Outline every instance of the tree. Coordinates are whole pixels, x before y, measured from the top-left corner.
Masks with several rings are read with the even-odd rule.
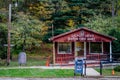
[[[114,0],[112,1],[112,5],[114,8],[114,15],[119,16],[120,14],[120,0]]]
[[[93,15],[95,16],[90,19],[89,18],[89,22],[84,24],[86,26],[91,29],[104,34],[108,34],[110,30],[112,30],[115,26],[113,28],[112,18],[107,17],[100,14],[101,15]]]
[[[119,47],[120,44],[120,35],[119,37],[120,33],[119,30],[120,32],[120,16],[119,16],[112,18],[107,17],[107,19],[105,16],[99,15],[98,16],[94,16],[94,18],[90,19],[89,23],[86,23],[85,26],[87,26],[87,27],[92,29],[93,30],[94,30],[103,34],[109,35],[114,37],[118,39],[116,40],[114,40],[113,43],[113,52],[118,52],[119,54],[120,50],[120,47],[119,49],[120,46]],[[114,23],[113,21],[114,19]]]
[[[48,37],[49,39],[52,35],[52,24],[54,27],[54,35],[56,35],[64,32],[66,31],[62,30],[66,28],[66,24],[65,26],[67,19],[66,21],[67,16],[65,15],[69,9],[66,2],[62,0],[59,1],[55,0],[51,0],[47,1],[49,0],[43,0],[45,1],[40,1],[37,3],[31,4],[29,8],[30,14],[37,17],[38,19],[45,22],[48,27],[48,34],[46,34],[46,35],[43,39],[44,41],[48,41]]]
[[[7,25],[4,23],[0,23],[0,58],[2,59],[6,59],[6,50],[4,46],[4,44],[8,43],[7,42],[7,38],[6,40],[7,34]]]
[[[23,13],[18,13],[16,17],[16,19],[13,23],[12,34],[12,41],[13,41],[12,43],[16,45],[14,46],[18,49],[20,48],[24,50],[25,48],[25,50],[29,49],[28,50],[33,48],[34,47],[39,47],[42,41],[42,37],[45,35],[48,28],[45,26],[44,22],[40,22],[40,21],[36,19],[32,19],[34,18],[30,16],[26,14],[26,15]]]

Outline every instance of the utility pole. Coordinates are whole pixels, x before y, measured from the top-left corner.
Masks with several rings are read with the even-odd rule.
[[[52,23],[52,37],[54,37],[54,25]]]
[[[112,2],[112,16],[114,19],[115,13],[115,8],[114,5],[115,7],[114,0]]]
[[[11,37],[10,39],[11,33],[10,34],[11,30],[11,17],[12,9],[11,11],[12,6],[10,1],[9,6],[9,11],[8,24],[8,43],[7,56],[7,67],[10,63],[10,46],[11,42],[10,44]]]
[[[9,11],[8,14],[9,12],[8,17],[8,40],[7,41],[8,45],[6,46],[8,46],[7,53],[7,67],[10,63],[10,55],[11,49],[10,51],[11,43],[11,20],[12,8],[12,0],[9,0],[9,9],[8,7]],[[17,1],[15,4],[16,8],[17,6],[17,4],[18,0]]]

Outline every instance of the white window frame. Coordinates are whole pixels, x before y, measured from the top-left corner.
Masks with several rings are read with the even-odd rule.
[[[57,53],[60,54],[72,54],[72,43],[70,42],[60,42],[63,43],[69,43],[70,45],[70,53],[63,52],[59,52],[59,44],[61,43],[58,43],[57,49]]]
[[[102,52],[100,53],[91,53],[91,42],[89,42],[89,53],[92,54],[98,54],[102,55],[103,53],[103,46],[103,42],[101,42],[101,50]]]

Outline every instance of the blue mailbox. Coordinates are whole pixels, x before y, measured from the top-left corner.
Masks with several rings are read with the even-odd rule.
[[[85,75],[84,74],[84,59],[82,59],[76,58],[75,61],[75,66],[74,75],[77,74]]]

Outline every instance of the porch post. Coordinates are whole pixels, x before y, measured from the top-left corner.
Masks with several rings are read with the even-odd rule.
[[[84,42],[84,57],[86,60],[86,42]]]
[[[77,57],[76,48],[76,42],[74,42],[74,57]]]
[[[53,42],[53,64],[55,64],[55,42]]]
[[[101,45],[102,49],[102,54],[104,54],[104,50],[103,41],[102,43],[102,47]]]
[[[112,62],[112,42],[110,42],[110,62]]]

